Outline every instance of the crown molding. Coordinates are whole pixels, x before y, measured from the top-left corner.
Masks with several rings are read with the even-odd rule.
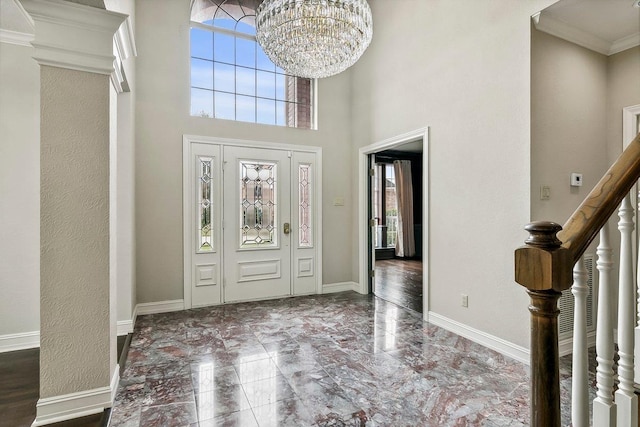
[[[611,44],[609,55],[612,55],[635,47],[640,45],[640,32],[636,33],[628,36],[617,40]]]
[[[31,43],[34,39],[34,34],[25,33],[8,30],[0,28],[0,43],[4,43],[31,47]]]
[[[35,37],[32,44],[35,49],[34,58],[39,64],[109,75],[114,71],[113,41],[114,35],[122,23],[126,19],[127,15],[60,0],[22,0],[23,6],[33,19],[35,23]]]
[[[533,16],[533,21],[537,30],[541,31],[605,55],[609,54],[611,43],[584,31],[574,27],[564,22],[550,17],[543,13],[539,13]]]
[[[121,61],[128,59],[128,58],[137,56],[137,50],[130,16],[127,16],[120,26],[114,37],[114,41],[118,55]]]

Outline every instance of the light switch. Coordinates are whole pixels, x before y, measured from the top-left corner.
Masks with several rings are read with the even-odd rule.
[[[549,200],[550,198],[550,186],[541,186],[540,197],[541,200]]]
[[[580,173],[571,173],[571,178],[570,183],[571,181],[571,186],[577,187],[582,186],[583,178],[582,174]]]

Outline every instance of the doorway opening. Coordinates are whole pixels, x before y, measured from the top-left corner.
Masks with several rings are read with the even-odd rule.
[[[372,293],[381,298],[406,308],[422,313],[426,320],[428,313],[428,129],[424,128],[360,149],[360,281],[362,293]]]

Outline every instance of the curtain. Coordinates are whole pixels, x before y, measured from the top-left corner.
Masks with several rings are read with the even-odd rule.
[[[413,216],[413,193],[411,167],[411,162],[407,160],[396,160],[393,162],[396,182],[396,193],[398,213],[398,221],[397,240],[395,248],[395,254],[399,257],[411,257],[415,255],[414,217]]]

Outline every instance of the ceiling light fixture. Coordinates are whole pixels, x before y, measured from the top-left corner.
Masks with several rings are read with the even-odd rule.
[[[331,76],[341,72],[353,65],[367,48],[372,38],[372,17],[371,10],[366,0],[264,0],[256,12],[256,39],[272,62],[291,75],[308,78],[319,78]]]

